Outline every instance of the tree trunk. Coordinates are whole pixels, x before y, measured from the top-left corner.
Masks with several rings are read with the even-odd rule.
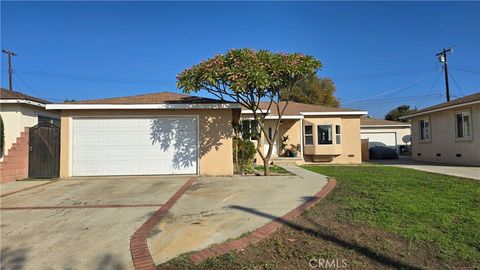
[[[264,161],[264,176],[268,176],[270,175],[269,164],[269,159],[266,158]]]

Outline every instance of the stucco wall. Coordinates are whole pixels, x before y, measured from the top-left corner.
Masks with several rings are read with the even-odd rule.
[[[330,163],[335,164],[356,164],[361,163],[361,150],[360,127],[360,116],[354,116],[330,117],[328,116],[311,116],[303,118],[303,126],[311,124],[314,125],[313,130],[313,134],[314,146],[304,146],[304,158],[307,162],[315,160],[315,156],[334,156]],[[332,130],[333,144],[329,145],[317,145],[317,130],[316,125],[332,125]],[[335,125],[341,125],[341,143],[336,145],[336,140]]]
[[[61,150],[60,173],[61,178],[70,176],[69,168],[70,150],[70,129],[72,117],[79,116],[101,117],[102,116],[135,116],[190,115],[199,117],[199,142],[200,146],[199,151],[200,156],[199,169],[201,175],[233,175],[232,146],[232,137],[233,133],[232,124],[232,110],[223,109],[213,110],[203,110],[66,110],[62,112],[61,125]]]
[[[360,119],[359,116],[344,116],[340,117],[316,116],[305,116],[304,120],[299,120],[285,119],[280,127],[280,132],[277,145],[279,149],[281,142],[281,136],[287,134],[289,137],[287,149],[292,144],[301,144],[302,148],[303,158],[308,162],[314,162],[313,156],[328,156],[333,158],[330,163],[335,164],[356,164],[361,163]],[[316,125],[332,125],[333,140],[333,144],[329,145],[317,145],[317,130]],[[309,124],[314,125],[313,134],[314,145],[303,145],[303,132],[302,121],[304,126]],[[341,125],[341,144],[335,144],[335,125]],[[266,120],[265,127],[274,126],[277,120]],[[262,164],[260,156],[256,154],[257,163]]]
[[[421,116],[414,117],[411,122],[412,126],[412,158],[416,160],[456,164],[480,166],[480,104],[470,106],[466,106],[448,110],[436,112]],[[455,139],[455,112],[466,109],[471,109],[472,136],[472,140],[462,141]],[[430,117],[431,133],[431,140],[428,142],[421,142],[419,139],[420,135],[419,128],[420,127],[419,120],[428,116]],[[457,154],[461,154],[461,157],[457,157]]]
[[[20,133],[24,131],[26,127],[30,127],[35,126],[38,122],[38,115],[53,116],[58,117],[58,113],[55,112],[47,111],[43,108],[26,104],[12,103],[11,104],[7,103],[8,104],[0,104],[0,114],[3,120],[5,129],[5,142],[4,153],[7,153],[8,150],[20,135]]]

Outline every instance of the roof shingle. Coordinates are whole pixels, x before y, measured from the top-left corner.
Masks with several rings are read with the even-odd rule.
[[[0,99],[4,99],[4,100],[8,99],[15,100],[28,100],[44,104],[49,104],[52,103],[48,101],[43,99],[34,97],[20,92],[15,91],[11,91],[4,88],[0,88]]]
[[[417,115],[428,112],[428,111],[442,109],[447,108],[451,106],[458,105],[460,105],[464,103],[467,103],[480,100],[480,92],[471,95],[465,96],[461,98],[456,99],[449,102],[446,102],[429,107],[419,110],[413,111],[409,114],[401,118],[408,118],[413,115]]]
[[[409,126],[410,124],[408,123],[396,121],[392,121],[388,120],[374,118],[368,117],[361,117],[360,120],[361,126]]]
[[[307,104],[290,101],[287,106],[283,115],[286,116],[297,116],[301,115],[301,112],[363,112],[359,110],[344,108],[329,107],[320,105]],[[269,115],[273,116],[277,116],[277,109],[273,103]],[[267,110],[269,103],[267,102],[261,102],[259,106],[262,110]],[[283,109],[286,103],[285,101],[280,101],[279,105],[281,111]]]
[[[219,100],[189,95],[170,92],[160,92],[154,93],[137,95],[111,98],[107,98],[87,100],[76,101],[67,103],[72,104],[197,104],[228,103]]]

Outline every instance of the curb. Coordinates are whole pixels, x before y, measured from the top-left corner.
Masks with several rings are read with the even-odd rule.
[[[309,200],[289,212],[283,216],[266,224],[255,230],[247,236],[232,240],[219,244],[214,245],[208,248],[199,251],[191,255],[190,258],[194,263],[198,263],[210,258],[225,254],[233,250],[240,251],[249,245],[261,241],[273,233],[283,225],[281,221],[291,221],[305,211],[313,206],[332,191],[336,184],[336,179],[332,178],[328,178],[327,184]]]
[[[191,177],[173,196],[169,198],[167,202],[156,211],[152,215],[133,235],[130,240],[130,250],[135,270],[156,270],[155,264],[151,255],[148,249],[147,240],[148,236],[154,228],[170,209],[187,190],[192,186],[196,179],[196,177]]]

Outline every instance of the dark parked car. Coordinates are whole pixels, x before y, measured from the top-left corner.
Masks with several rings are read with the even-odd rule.
[[[398,159],[399,157],[395,148],[392,148],[380,142],[369,142],[369,158],[372,159]]]

